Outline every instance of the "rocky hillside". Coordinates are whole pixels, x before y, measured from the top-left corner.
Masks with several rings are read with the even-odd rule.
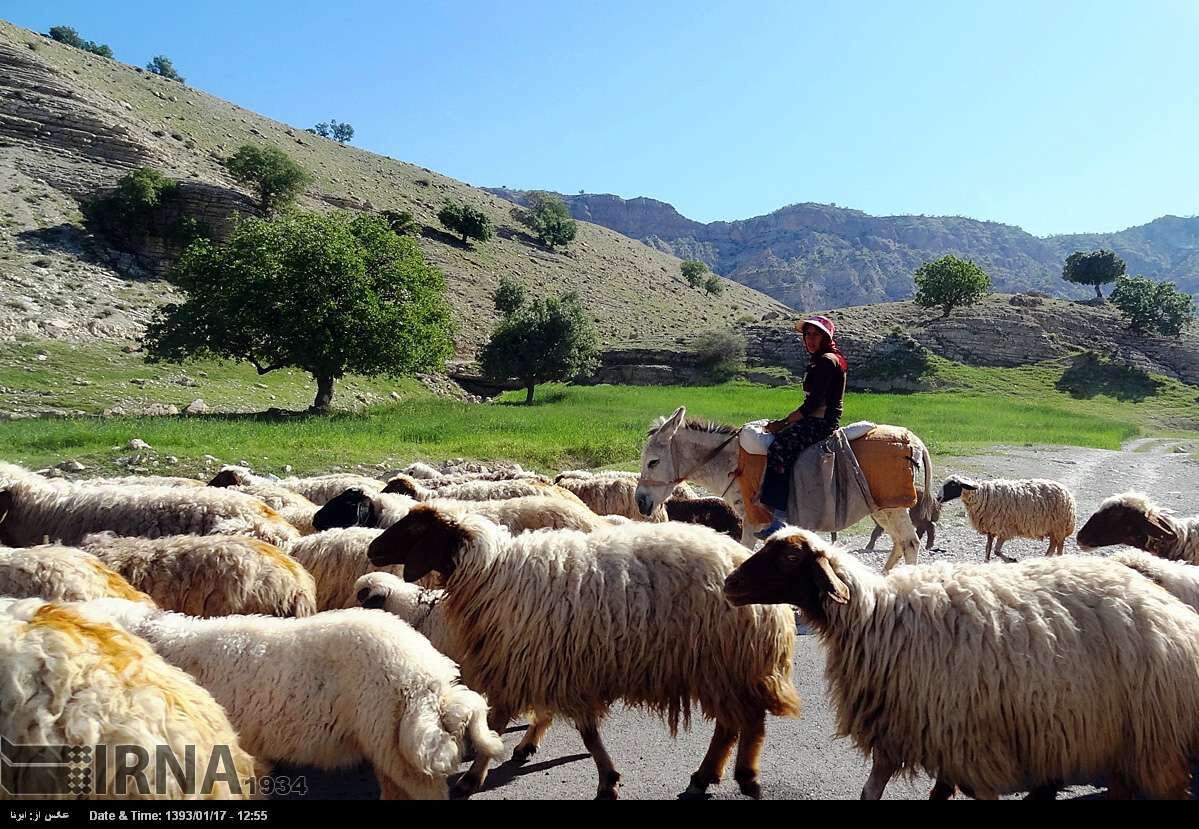
[[[576,218],[600,224],[679,257],[701,259],[716,272],[798,308],[850,306],[911,297],[913,272],[920,264],[950,253],[975,260],[990,274],[996,290],[1012,293],[1036,289],[1056,296],[1083,298],[1091,289],[1070,285],[1059,278],[1063,261],[1072,251],[1108,247],[1126,259],[1130,274],[1173,280],[1184,290],[1199,297],[1199,218],[1162,217],[1148,224],[1116,233],[1036,237],[1015,226],[960,217],[902,216],[875,217],[856,210],[811,203],[790,205],[766,215],[740,221],[701,223],[683,217],[671,205],[648,198],[623,199],[612,195],[563,195]],[[525,192],[496,189],[490,191],[520,204]]]
[[[577,239],[566,250],[550,251],[536,243],[512,214],[512,203],[429,170],[323,139],[141,69],[75,49],[0,20],[0,339],[28,336],[72,341],[136,337],[155,305],[175,295],[162,278],[163,248],[151,245],[133,255],[116,251],[84,229],[78,203],[108,187],[136,166],[151,166],[183,182],[183,197],[191,210],[218,227],[235,213],[253,210],[246,192],[226,174],[220,162],[246,142],[283,148],[315,177],[300,205],[313,210],[408,210],[425,226],[420,242],[427,258],[445,272],[460,329],[458,355],[469,356],[495,321],[488,295],[503,275],[511,275],[535,291],[578,291],[595,319],[605,346],[671,346],[705,330],[784,311],[778,302],[732,281],[718,300],[685,285],[675,256],[594,224],[581,224]],[[498,230],[494,240],[467,248],[440,231],[435,214],[446,198],[462,199],[486,211]]]
[[[972,366],[1013,367],[1090,353],[1148,373],[1166,376],[1199,387],[1199,331],[1192,325],[1180,338],[1133,336],[1113,308],[1029,294],[990,296],[978,304],[956,310],[947,318],[907,301],[837,309],[827,312],[838,327],[838,343],[852,364],[851,380],[856,387],[880,390],[915,390],[930,388],[925,381],[930,356]],[[801,377],[808,360],[790,319],[748,326],[748,357],[750,364],[784,366]]]

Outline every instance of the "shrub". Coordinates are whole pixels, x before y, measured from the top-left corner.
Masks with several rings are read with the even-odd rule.
[[[353,138],[354,132],[354,128],[349,123],[341,122],[332,119],[328,122],[323,122],[316,124],[313,128],[309,128],[307,131],[313,134],[336,141],[341,144],[345,144]]]
[[[481,210],[461,202],[446,200],[438,214],[438,219],[444,227],[454,233],[461,235],[463,243],[467,245],[470,238],[485,241],[491,238],[493,231],[492,224],[488,216]]]
[[[397,235],[417,236],[422,228],[413,215],[408,211],[383,210],[380,215]]]
[[[207,229],[193,217],[182,214],[176,201],[180,183],[151,168],[143,167],[122,177],[112,191],[94,197],[83,204],[82,209],[92,229],[112,241],[117,247],[128,250],[137,250],[150,235],[162,238],[172,248],[181,249],[195,239],[208,234]]]
[[[717,331],[701,335],[692,343],[692,355],[708,381],[717,383],[727,381],[745,368],[746,342],[744,336],[728,331]]]
[[[570,214],[568,207],[557,195],[543,191],[534,191],[527,195],[528,207],[522,217],[522,222],[534,232],[542,243],[551,249],[559,245],[565,245],[574,239],[577,231],[577,224]]]
[[[176,81],[183,84],[186,80],[176,71],[170,58],[163,55],[157,55],[146,65],[146,69],[152,73],[168,79]]]
[[[719,277],[714,273],[708,275],[703,282],[703,288],[709,295],[718,296],[724,291],[724,286]]]
[[[1174,336],[1178,336],[1182,330],[1195,316],[1195,301],[1190,295],[1180,292],[1174,282],[1159,282],[1143,277],[1121,277],[1116,278],[1116,287],[1111,296],[1111,301],[1128,321],[1131,328],[1136,332]]]
[[[913,301],[923,307],[942,307],[944,317],[948,317],[953,308],[975,303],[990,292],[990,278],[976,263],[949,254],[937,260],[921,265],[915,273],[914,280],[917,290]]]
[[[506,317],[518,310],[524,303],[526,299],[526,292],[523,286],[510,277],[503,276],[497,288],[492,295],[492,299],[497,312]]]
[[[65,26],[55,26],[50,28],[48,35],[54,40],[79,49],[111,59],[114,55],[109,45],[83,40],[73,28]]]
[[[240,147],[236,153],[225,162],[225,166],[236,179],[256,189],[261,208],[267,212],[277,210],[293,200],[312,179],[298,164],[282,151],[272,147],[258,147],[246,144]]]
[[[707,268],[706,264],[698,260],[684,260],[680,265],[681,274],[691,287],[698,288],[704,284]]]

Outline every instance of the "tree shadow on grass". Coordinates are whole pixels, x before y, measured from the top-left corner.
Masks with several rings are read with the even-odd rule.
[[[495,234],[500,238],[525,244],[543,251],[552,252],[547,248],[536,238],[528,233],[516,228],[504,226],[497,229]]]
[[[429,226],[424,226],[421,231],[421,236],[450,246],[465,250],[470,250],[474,248],[468,243],[463,241],[460,237],[452,235],[437,228]]]
[[[1101,394],[1113,397],[1124,402],[1139,402],[1156,395],[1162,384],[1137,367],[1124,363],[1120,363],[1106,359],[1092,352],[1088,352],[1075,357],[1055,385],[1058,390],[1065,392],[1077,399],[1089,399]]]
[[[535,397],[531,404],[526,404],[523,397],[506,400],[497,400],[491,405],[522,407],[534,407],[559,403],[565,400],[567,396],[566,392],[561,390],[543,392],[535,392]],[[523,387],[519,390],[524,391]]]

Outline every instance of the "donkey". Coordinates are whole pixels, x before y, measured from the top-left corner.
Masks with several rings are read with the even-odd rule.
[[[718,494],[734,508],[743,521],[741,543],[752,550],[756,542],[754,533],[766,524],[752,523],[748,518],[737,481],[739,428],[685,418],[686,409],[682,405],[668,418],[660,418],[651,430],[641,457],[641,470],[635,498],[639,510],[647,516],[666,500],[679,482],[689,480]],[[920,543],[908,507],[878,510],[871,516],[892,539],[893,548],[883,571],[888,571],[903,559],[906,564],[915,564]],[[923,467],[923,482],[917,481],[917,506],[935,507],[935,494],[932,490],[931,462],[923,443],[914,433],[908,432],[913,447],[919,455],[918,464]]]

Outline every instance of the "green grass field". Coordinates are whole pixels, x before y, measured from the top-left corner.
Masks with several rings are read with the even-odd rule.
[[[689,414],[729,423],[783,415],[799,404],[800,390],[738,383],[709,387],[542,386],[532,407],[523,405],[523,392],[511,393],[490,404],[468,404],[436,397],[411,381],[387,386],[402,391],[401,400],[325,417],[302,415],[225,414],[191,418],[53,418],[0,423],[3,459],[39,467],[74,457],[95,470],[118,468],[117,459],[132,454],[124,446],[134,436],[148,442],[155,451],[140,462],[139,468],[163,472],[165,456],[177,456],[176,471],[203,474],[205,453],[224,463],[246,461],[257,469],[279,473],[287,463],[300,473],[340,468],[395,466],[417,459],[438,460],[453,457],[514,460],[544,471],[578,467],[635,467],[647,428],[653,419],[686,404]],[[1199,436],[1199,390],[1159,378],[1131,393],[1090,378],[1078,388],[1061,380],[1078,366],[1068,362],[1015,369],[979,369],[949,364],[959,390],[911,394],[850,393],[846,399],[845,421],[863,419],[905,425],[925,439],[934,454],[963,454],[999,444],[1034,445],[1071,445],[1115,449],[1135,435]],[[273,379],[271,388],[299,406],[311,399],[310,383],[300,375]],[[82,388],[91,408],[103,404],[105,383]],[[207,376],[242,368],[212,366]],[[11,384],[11,377],[0,373],[0,383]],[[227,378],[232,393],[239,378]]]

